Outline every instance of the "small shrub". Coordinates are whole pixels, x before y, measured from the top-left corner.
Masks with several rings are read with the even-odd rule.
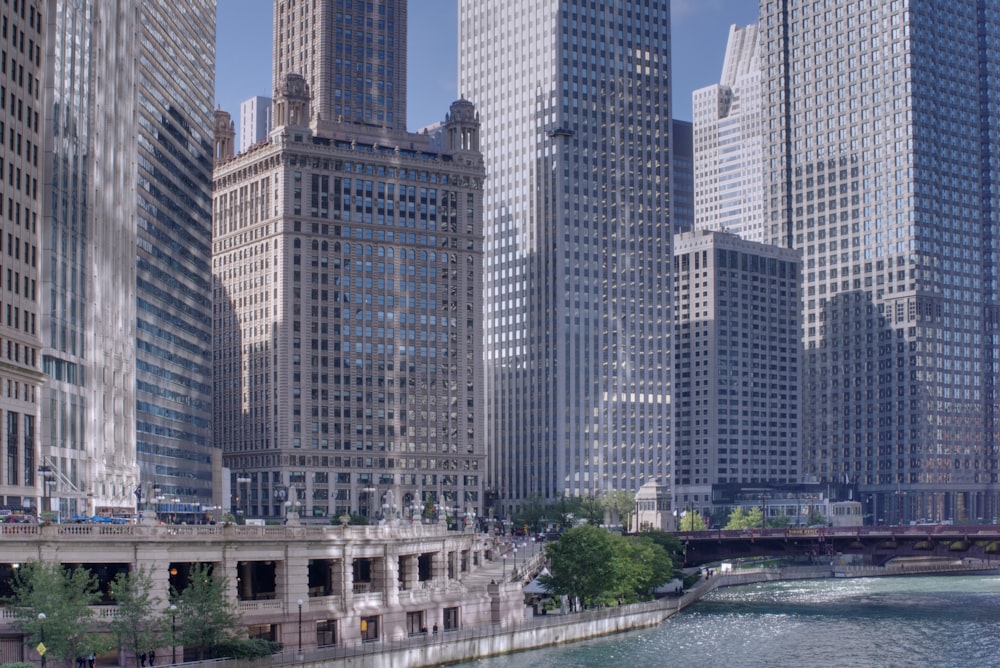
[[[25,662],[12,662],[10,663],[6,663],[0,664],[0,668],[36,668],[34,664]]]
[[[216,658],[229,658],[244,659],[266,657],[280,651],[283,647],[282,643],[258,638],[250,639],[236,639],[219,644],[212,649]]]

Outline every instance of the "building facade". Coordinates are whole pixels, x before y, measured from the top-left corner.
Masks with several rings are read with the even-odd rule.
[[[382,0],[375,2],[343,0],[286,0],[274,3],[273,83],[277,88],[288,74],[297,74],[304,78],[312,94],[312,116],[315,123],[354,123],[406,131],[407,69],[407,0]]]
[[[665,480],[669,469],[670,228],[669,167],[671,121],[669,11],[667,2],[597,3],[463,0],[459,5],[459,87],[478,107],[482,120],[483,152],[487,157],[486,226],[486,353],[490,492],[500,512],[506,514],[528,497],[544,500],[636,489],[650,478]]]
[[[671,180],[670,184],[672,234],[692,231],[694,223],[694,173],[693,128],[692,123],[673,118],[671,129]]]
[[[132,513],[136,507],[136,489],[143,486],[147,499],[155,482],[166,493],[211,501],[210,298],[209,271],[212,80],[214,69],[214,4],[206,0],[189,3],[189,12],[175,12],[169,2],[53,2],[45,18],[51,56],[44,79],[45,97],[45,200],[40,307],[45,385],[42,397],[41,456],[52,469],[52,487],[44,489],[62,513]]]
[[[733,234],[700,230],[674,237],[674,349],[672,419],[673,482],[676,507],[711,515],[723,486],[796,483],[801,475],[800,440],[800,265],[796,251],[743,240]]]
[[[0,460],[0,508],[16,510],[37,506],[38,492],[42,485],[37,469],[44,464],[39,457],[39,413],[41,397],[41,349],[39,313],[40,285],[40,232],[44,227],[42,208],[45,189],[42,166],[45,160],[41,122],[44,118],[42,84],[44,79],[46,2],[28,0],[0,5],[3,44],[0,78],[3,94],[0,99],[0,180],[4,184],[0,201],[0,278],[0,360],[0,438],[4,455]]]
[[[239,152],[246,151],[253,145],[261,141],[266,140],[271,128],[271,114],[272,98],[263,96],[254,96],[242,102],[240,106],[239,129]]]
[[[187,588],[193,568],[207,565],[223,582],[223,595],[239,612],[244,633],[283,643],[286,661],[307,652],[307,661],[321,661],[324,649],[355,650],[376,644],[383,649],[396,649],[408,640],[426,651],[428,641],[455,637],[454,632],[516,627],[525,621],[523,582],[529,563],[525,555],[518,575],[501,562],[496,547],[474,531],[447,531],[444,524],[306,527],[293,522],[281,527],[226,526],[178,527],[135,525],[76,524],[69,527],[24,525],[0,534],[4,557],[0,565],[0,594],[11,596],[10,583],[20,564],[36,561],[82,565],[93,573],[102,594],[91,610],[96,632],[115,611],[116,601],[107,593],[115,575],[145,569],[150,579],[150,607],[155,614],[168,608],[172,593]],[[38,660],[33,644],[16,628],[12,612],[0,608],[0,656],[9,662]],[[164,663],[197,660],[197,648],[171,647],[169,634],[163,634],[154,654]],[[119,647],[119,663],[138,663],[128,647]],[[178,616],[172,623],[179,632],[185,622]]]
[[[734,25],[730,29],[720,82],[693,92],[692,102],[694,154],[695,228],[726,231],[752,241],[763,241],[763,200],[761,153],[763,130],[761,123],[761,75],[757,25],[740,28]]]
[[[274,128],[270,141],[217,166],[215,173],[216,401],[216,442],[222,445],[234,495],[233,510],[255,517],[283,517],[287,506],[297,506],[304,517],[325,519],[352,512],[373,519],[391,513],[472,518],[481,511],[485,471],[482,366],[482,194],[484,175],[476,110],[467,100],[454,102],[437,136],[350,122],[330,123],[316,115],[307,78],[289,72],[274,95]],[[349,16],[340,12],[327,37],[338,39],[356,28]],[[394,9],[387,17],[405,21],[405,3],[384,2],[373,13]],[[275,37],[288,20],[278,11]],[[395,41],[397,50],[405,47],[405,35]],[[386,62],[406,60],[398,53]]]
[[[971,520],[1000,516],[998,491],[997,356],[998,290],[995,261],[998,241],[997,137],[1000,59],[991,45],[1000,37],[1000,6],[982,1],[864,0],[833,6],[783,1],[761,4],[761,56],[765,137],[763,149],[766,241],[802,251],[804,372],[803,472],[827,481],[839,480],[855,486],[868,514],[878,521]]]

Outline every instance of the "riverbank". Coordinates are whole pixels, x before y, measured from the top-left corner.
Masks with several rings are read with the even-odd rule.
[[[993,571],[987,564],[956,561],[949,564],[944,563],[900,566],[851,566],[830,564],[822,565],[738,569],[702,578],[680,596],[667,597],[645,603],[564,614],[551,614],[534,617],[519,625],[481,629],[449,631],[436,636],[407,639],[403,641],[370,643],[359,647],[329,647],[307,652],[301,661],[292,654],[274,656],[269,666],[292,664],[305,668],[379,668],[402,666],[421,668],[468,661],[590,639],[657,626],[718,588],[781,581],[827,579],[839,577],[873,577],[954,574],[966,574]],[[215,668],[256,668],[245,662],[226,662],[225,667],[215,664]]]

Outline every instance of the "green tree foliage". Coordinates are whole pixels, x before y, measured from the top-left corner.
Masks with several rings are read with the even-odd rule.
[[[12,582],[13,595],[7,609],[13,611],[15,628],[30,637],[29,643],[34,646],[43,641],[46,648],[46,657],[57,662],[68,661],[94,650],[101,651],[103,647],[93,647],[96,638],[88,638],[91,606],[99,601],[98,579],[86,569],[80,568],[70,571],[58,563],[31,562],[21,565]],[[44,614],[44,619],[39,619],[39,614]]]
[[[672,560],[674,572],[682,569],[684,564],[684,545],[676,535],[659,530],[648,529],[638,533],[637,537],[651,540],[665,550]]]
[[[673,577],[674,567],[672,557],[664,548],[648,537],[634,537],[626,539],[630,549],[629,559],[634,573],[634,589],[630,600],[637,595],[648,598],[653,596],[655,587],[670,581]]]
[[[648,538],[635,539],[618,535],[588,524],[565,531],[559,541],[546,545],[546,552],[549,562],[550,575],[540,577],[542,584],[555,594],[579,599],[585,605],[611,604],[634,600],[641,595],[649,595],[655,587],[671,579],[673,570],[670,557],[663,548]]]
[[[118,574],[112,582],[111,590],[117,605],[115,615],[109,623],[109,629],[116,639],[120,647],[125,649],[135,657],[137,667],[141,653],[161,645],[165,625],[169,624],[169,619],[158,612],[163,606],[162,600],[151,593],[153,588],[152,571],[141,566],[136,570]]]
[[[211,566],[204,564],[194,564],[189,573],[189,585],[182,591],[173,593],[174,603],[178,608],[176,615],[177,624],[177,644],[192,648],[196,648],[199,660],[211,655],[217,647],[236,638],[236,634],[241,627],[240,617],[232,602],[226,596],[226,587],[222,579],[213,575]]]
[[[702,531],[708,528],[703,518],[699,512],[692,510],[688,510],[684,514],[678,521],[678,531]]]
[[[588,524],[596,526],[603,524],[605,507],[601,499],[591,496],[581,497],[578,512],[579,519],[585,520]]]
[[[812,508],[805,523],[809,526],[816,525],[828,525],[828,518],[817,508]]]
[[[616,514],[619,522],[627,531],[630,524],[630,519],[635,506],[635,494],[625,490],[611,490],[602,495],[600,499],[604,507],[611,516],[613,523]]]
[[[512,515],[513,529],[523,529],[527,527],[528,531],[537,532],[541,530],[542,519],[546,518],[546,514],[549,507],[543,503],[540,497],[532,496],[523,501],[518,511]]]
[[[757,507],[753,507],[748,511],[741,507],[736,507],[729,516],[729,520],[724,529],[731,530],[758,529],[762,528],[762,521],[763,517],[761,508]]]

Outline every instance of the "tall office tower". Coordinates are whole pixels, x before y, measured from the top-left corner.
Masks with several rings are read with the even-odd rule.
[[[692,123],[673,118],[671,129],[671,180],[670,185],[671,205],[671,221],[674,234],[691,231],[694,223],[694,167]]]
[[[671,234],[669,217],[670,91],[669,4],[660,1],[598,2],[511,0],[461,0],[460,5],[459,87],[480,109],[488,178],[486,186],[486,342],[488,429],[491,487],[504,514],[528,497],[549,500],[565,495],[596,495],[613,490],[635,491],[650,478],[665,480],[669,470],[669,363]]]
[[[198,505],[212,505],[221,502],[221,451],[212,441],[212,152],[214,121],[213,107],[215,64],[215,0],[186,0],[181,12],[175,0],[157,0],[140,2],[141,45],[139,52],[138,216],[136,296],[136,444],[142,482],[147,486],[147,499],[158,488],[162,497]]]
[[[744,240],[729,233],[700,230],[676,236],[674,240],[673,406],[672,423],[674,500],[680,506],[710,514],[719,489],[727,485],[797,483],[800,477],[799,437],[800,343],[800,264],[797,251]]]
[[[1000,55],[992,46],[1000,37],[1000,4],[974,0],[861,0],[845,4],[781,2],[761,3],[763,87],[766,135],[764,149],[767,241],[802,250],[804,265],[804,473],[856,485],[867,514],[887,523],[921,518],[973,520],[1000,516],[996,380],[998,300],[995,264],[1000,196],[996,186],[1000,93],[994,84],[1000,71]]]
[[[355,512],[373,518],[401,513],[406,519],[432,509],[440,516],[481,512],[485,467],[482,341],[482,191],[485,174],[479,147],[479,120],[472,103],[462,100],[454,102],[437,137],[351,123],[317,124],[310,111],[310,89],[303,76],[287,72],[274,95],[272,140],[215,167],[214,219],[216,441],[222,445],[235,499],[233,511],[257,517],[282,517],[287,509],[322,519]],[[375,14],[394,7],[397,19],[406,14],[403,2],[376,2]]]
[[[720,83],[697,90],[692,95],[694,154],[695,228],[728,231],[752,241],[763,241],[763,217],[762,157],[763,131],[761,123],[761,76],[757,25],[738,28],[734,25],[730,29]]]
[[[271,97],[255,96],[242,102],[240,106],[239,135],[239,152],[247,151],[254,144],[267,139],[271,126],[271,113],[272,101]]]
[[[312,122],[314,127],[340,122],[364,124],[406,131],[407,69],[407,0],[381,0],[377,2],[357,0],[287,0],[274,3],[274,40],[273,81],[277,88],[288,74],[302,75],[312,94]]]
[[[0,392],[0,440],[4,445],[4,457],[0,458],[0,508],[18,510],[32,505],[43,485],[36,477],[40,465],[37,434],[41,383],[38,327],[39,223],[44,186],[41,169],[41,112],[44,41],[43,18],[44,2],[28,0],[0,5],[4,44],[0,83],[3,93],[0,103],[0,176],[4,184],[0,205],[0,278],[6,276],[0,296]]]
[[[50,57],[45,78],[46,180],[40,301],[43,369],[47,377],[42,399],[41,452],[56,474],[52,492],[63,512],[125,512],[136,508],[135,490],[141,482],[148,500],[156,483],[164,496],[211,502],[210,237],[210,181],[215,8],[211,0],[191,0],[181,12],[172,2],[73,2],[53,0],[46,18]]]

